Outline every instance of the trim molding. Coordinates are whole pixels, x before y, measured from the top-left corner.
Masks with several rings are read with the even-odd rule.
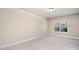
[[[49,34],[49,36],[53,36],[62,37],[74,39],[79,39],[78,37],[73,37],[61,35],[51,34]]]
[[[19,41],[11,43],[4,45],[0,46],[0,49],[4,49],[8,47],[20,44],[31,40],[35,40],[36,39],[45,37],[46,35],[42,36],[32,38],[26,39]]]

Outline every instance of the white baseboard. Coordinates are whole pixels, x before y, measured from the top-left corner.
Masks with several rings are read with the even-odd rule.
[[[2,49],[12,46],[20,44],[28,41],[33,40],[44,37],[46,36],[38,36],[40,37],[35,37],[27,39],[24,39],[20,41],[15,42],[8,44],[0,46],[0,49]]]
[[[48,35],[51,36],[55,36],[62,37],[74,39],[79,39],[78,37],[73,37],[61,35],[51,34]]]

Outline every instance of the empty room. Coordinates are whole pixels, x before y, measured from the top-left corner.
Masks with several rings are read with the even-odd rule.
[[[79,50],[79,8],[0,8],[0,50]]]

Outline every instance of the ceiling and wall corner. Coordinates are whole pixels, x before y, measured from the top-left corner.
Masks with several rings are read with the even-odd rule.
[[[48,19],[58,17],[70,15],[79,13],[79,8],[53,8],[53,10],[51,11],[49,11],[49,8],[19,8],[22,10],[27,11],[33,13],[37,15],[39,15],[43,17]]]
[[[34,10],[32,10],[32,8],[23,8],[19,8],[19,10],[22,10],[26,12],[29,12],[38,16],[40,16],[46,19],[48,19],[44,16],[39,14],[36,14],[40,12],[36,10],[34,13]],[[33,9],[38,9],[39,11],[39,8],[33,8]],[[27,9],[31,9],[32,11],[31,11]],[[42,9],[42,8],[41,7],[41,9]],[[40,9],[40,11],[41,11],[41,10]]]

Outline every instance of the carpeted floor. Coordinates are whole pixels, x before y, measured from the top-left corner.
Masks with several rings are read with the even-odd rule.
[[[78,50],[79,48],[79,40],[75,39],[71,39],[58,37],[49,36],[47,37],[42,38],[29,41],[26,42],[18,45],[13,46],[3,49],[4,50]]]

